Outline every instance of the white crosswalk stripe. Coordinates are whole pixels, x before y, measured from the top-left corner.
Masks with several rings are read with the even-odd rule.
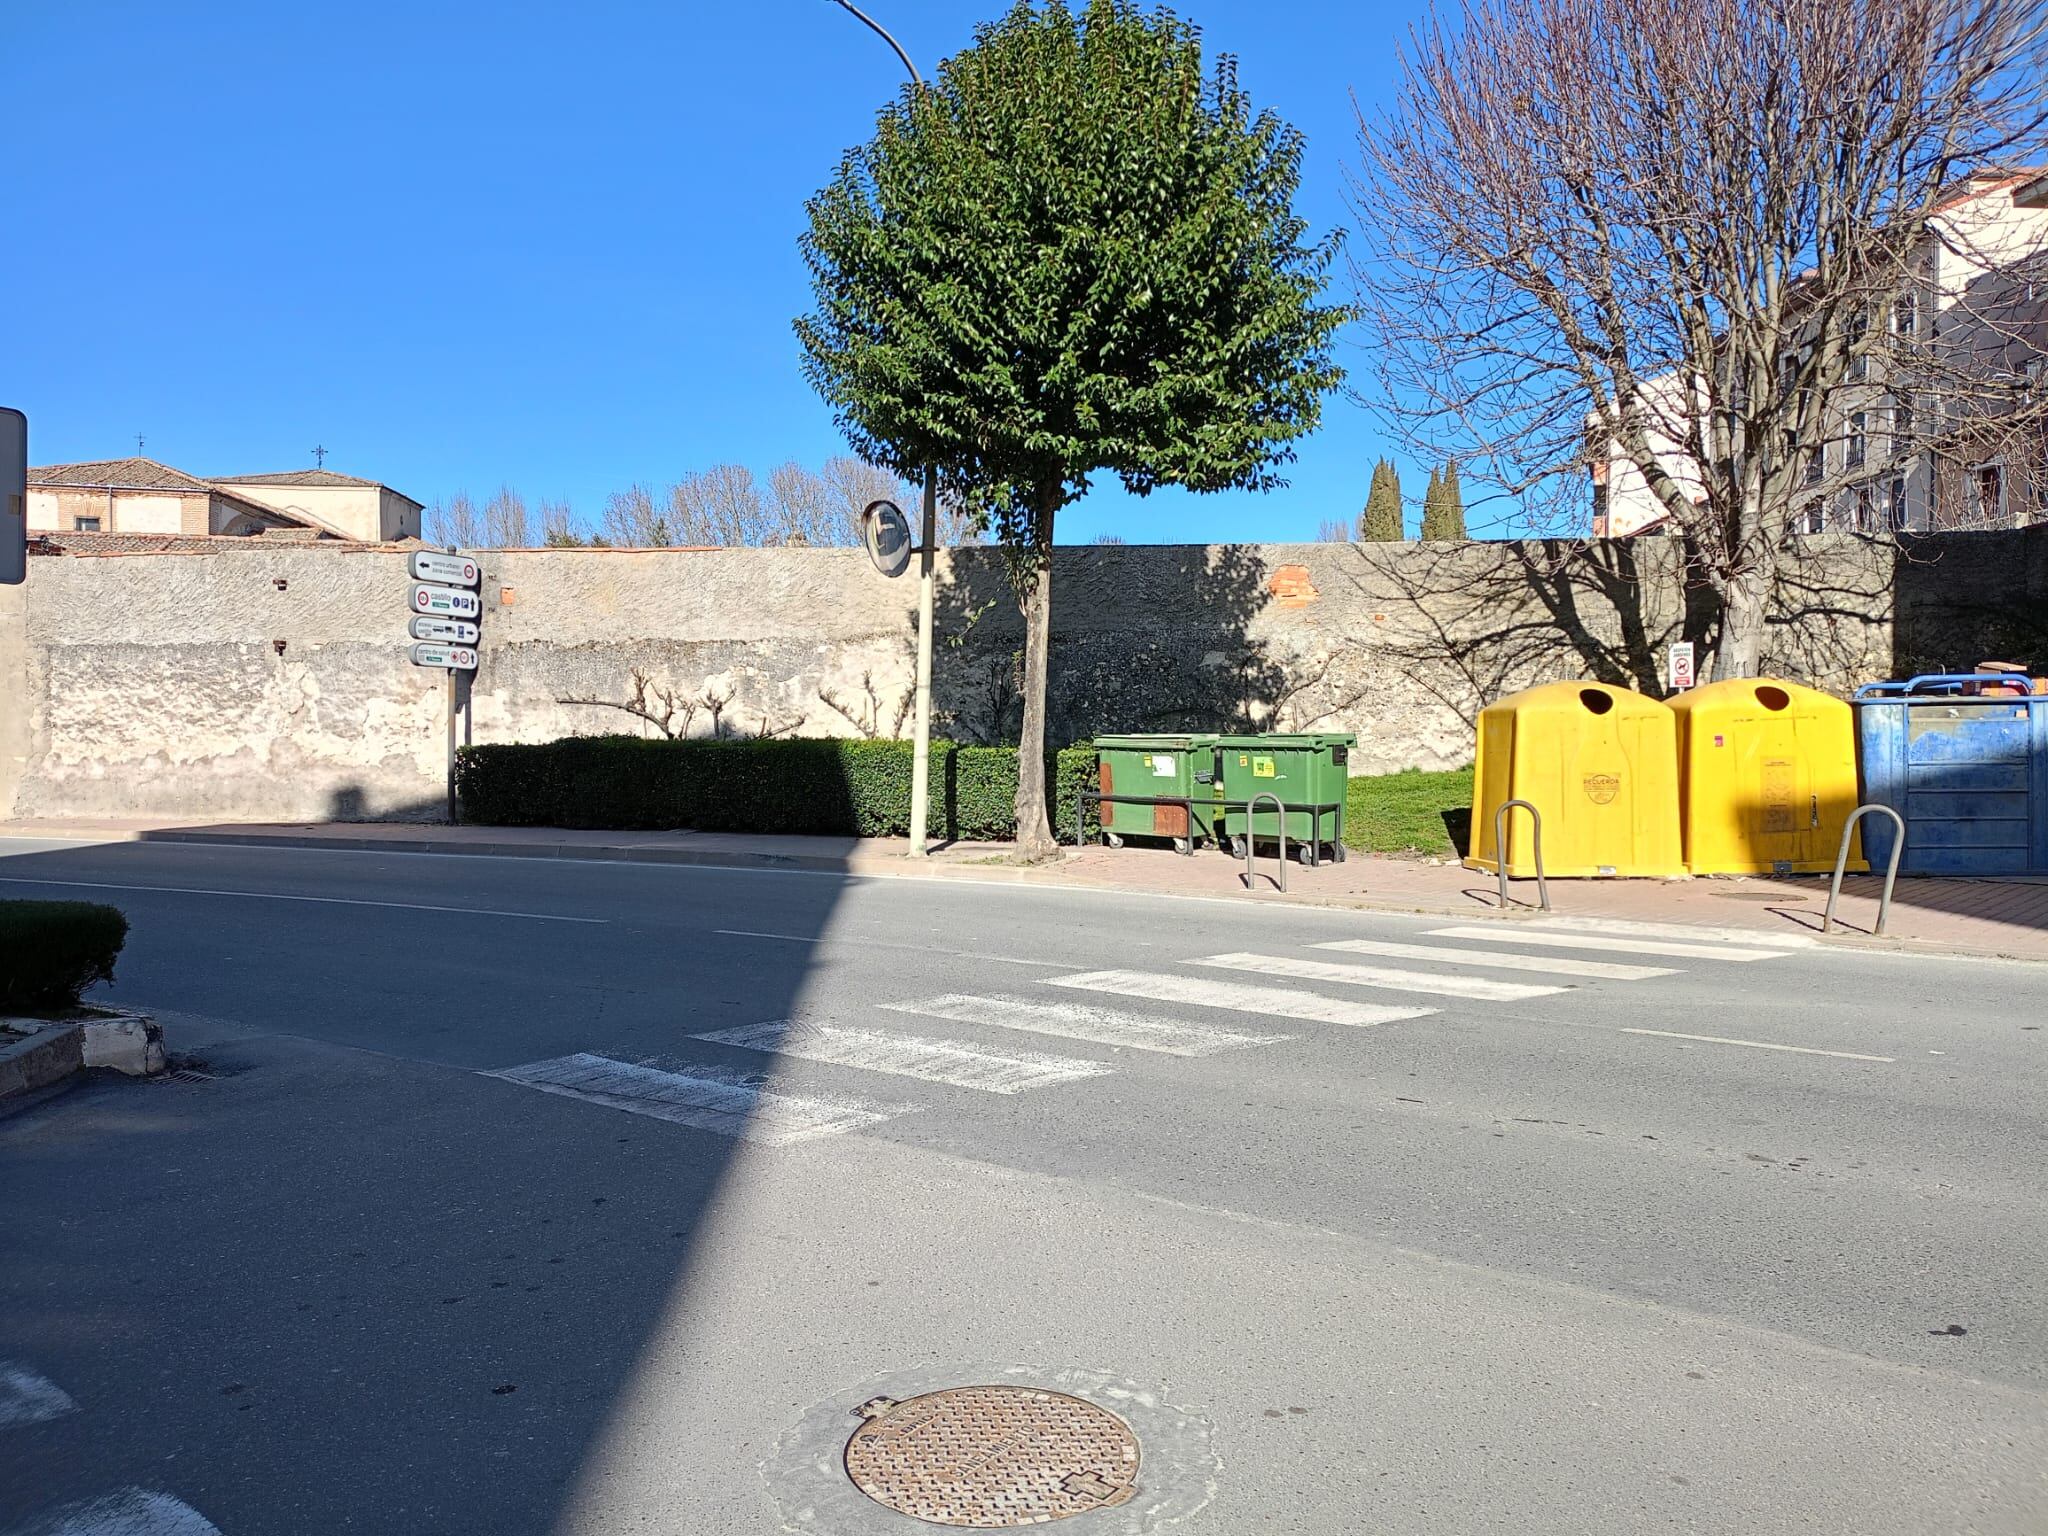
[[[1048,985],[1269,1016],[1355,1026],[1370,1026],[1426,1016],[1438,1010],[1359,1003],[1299,990],[1224,982],[1206,978],[1126,970],[1106,970],[1045,979]]]
[[[1431,936],[1545,947],[1699,958],[1739,962],[1784,958],[1785,951],[1779,949],[1743,948],[1732,944],[1683,942],[1623,937],[1607,937],[1584,933],[1559,931],[1525,922],[1508,928],[1503,925],[1463,925],[1431,930]]]
[[[1530,921],[1543,928],[1631,937],[1675,940],[1682,942],[1726,942],[1738,945],[1788,949],[1813,947],[1819,942],[1814,935],[1797,932],[1703,925],[1660,923],[1638,920],[1569,915],[1548,915]]]
[[[5,1536],[221,1536],[218,1528],[190,1507],[171,1495],[128,1486],[109,1494],[57,1507],[10,1529]]]
[[[38,1373],[13,1361],[0,1361],[0,1428],[31,1424],[59,1417],[76,1409],[74,1401],[58,1386]]]
[[[1187,1057],[1206,1056],[1229,1050],[1276,1043],[1292,1038],[1284,1035],[1243,1033],[1176,1021],[1163,1021],[1080,1003],[1036,1003],[1014,998],[954,994],[917,1001],[881,1004],[887,1010],[962,1022],[983,1024],[1100,1044]]]
[[[1564,992],[1566,987],[1492,980],[1488,978],[1442,975],[1417,971],[1240,952],[1199,958],[1190,962],[1201,966],[1384,989],[1434,994],[1481,1001],[1518,1001]]]
[[[1445,945],[1426,945],[1373,940],[1354,939],[1317,943],[1311,948],[1379,956],[1610,980],[1628,981],[1682,974],[1673,968],[1584,960],[1558,956],[1524,955],[1506,951],[1482,950]]]
[[[1106,1063],[1037,1053],[983,1051],[956,1041],[882,1033],[863,1029],[795,1021],[779,1021],[696,1035],[698,1040],[996,1093],[1013,1094],[1056,1083],[1106,1074],[1116,1070]]]
[[[673,1071],[583,1052],[482,1074],[538,1090],[774,1147],[850,1131],[913,1110],[916,1106],[884,1106],[827,1100],[770,1089],[750,1077],[702,1068]]]

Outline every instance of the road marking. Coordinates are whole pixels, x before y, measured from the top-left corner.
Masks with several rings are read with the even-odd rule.
[[[1565,992],[1567,987],[1501,981],[1478,977],[1442,976],[1416,971],[1239,952],[1199,958],[1189,963],[1202,966],[1402,991],[1428,993],[1481,1001],[1518,1001]]]
[[[980,961],[988,961],[1054,969],[1064,969],[1071,961],[1050,961],[856,937],[826,937],[744,930],[713,930],[714,934],[722,936],[736,936],[803,943],[813,945],[833,944],[937,954]]]
[[[1622,964],[1551,956],[1536,956],[1445,946],[1437,946],[1357,939],[1314,943],[1313,948],[1398,958],[1439,961],[1532,972],[1624,981],[1648,979],[1682,973],[1672,968]]]
[[[1813,936],[1796,932],[1702,925],[1676,924],[1588,916],[1552,915],[1532,920],[1546,928],[1649,938],[1666,938],[1681,941],[1722,941],[1745,945],[1765,945],[1775,948],[1815,947],[1818,942]]]
[[[1804,1047],[1743,1039],[1699,1035],[1632,1027],[1624,1027],[1619,1032],[1633,1034],[1795,1053],[1883,1063],[1895,1063],[1896,1057]]]
[[[1032,1003],[1021,999],[953,994],[919,1001],[881,1004],[884,1009],[968,1023],[984,1024],[1101,1044],[1189,1057],[1206,1056],[1233,1049],[1277,1043],[1292,1038],[1284,1035],[1239,1033],[1198,1025],[1161,1021],[1079,1003]]]
[[[584,1053],[482,1073],[511,1083],[770,1146],[778,1146],[854,1130],[913,1110],[916,1106],[887,1107],[820,1100],[769,1089],[750,1076],[707,1069],[676,1071]]]
[[[1357,1003],[1297,990],[1222,982],[1204,978],[1126,970],[1106,970],[1046,979],[1050,985],[1257,1014],[1363,1027],[1426,1016],[1439,1010]]]
[[[41,1375],[12,1361],[0,1361],[0,1428],[36,1423],[61,1416],[76,1409],[76,1404],[63,1390]]]
[[[218,1528],[180,1500],[165,1494],[128,1486],[116,1492],[53,1509],[11,1528],[6,1536],[220,1536]]]
[[[205,888],[174,887],[28,878],[0,875],[0,882],[56,887],[214,896],[263,900],[345,905],[518,918],[585,924],[607,924],[608,919],[398,902]]]
[[[1056,1083],[1107,1074],[1114,1070],[1108,1063],[1033,1053],[987,1053],[955,1041],[892,1034],[802,1021],[776,1021],[696,1035],[697,1040],[913,1078],[992,1093],[1013,1094]]]
[[[1728,945],[1671,942],[1642,939],[1600,937],[1589,934],[1558,932],[1523,924],[1508,929],[1501,925],[1469,925],[1430,930],[1430,936],[1478,940],[1521,945],[1648,954],[1745,962],[1785,957],[1782,951],[1773,949],[1746,949]]]

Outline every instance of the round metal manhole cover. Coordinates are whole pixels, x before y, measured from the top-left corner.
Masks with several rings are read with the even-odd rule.
[[[999,1529],[1045,1523],[1123,1503],[1135,1494],[1140,1445],[1124,1420],[1086,1400],[1055,1392],[1002,1384],[944,1389],[900,1401],[879,1397],[855,1410],[868,1420],[849,1440],[845,1453],[846,1472],[861,1491],[886,1507],[931,1523],[978,1529]]]

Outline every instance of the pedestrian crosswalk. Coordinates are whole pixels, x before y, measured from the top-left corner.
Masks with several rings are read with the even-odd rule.
[[[6,1528],[3,1536],[220,1536],[218,1528],[184,1502],[169,1494],[131,1485],[81,1499],[58,1503]],[[78,1403],[64,1389],[25,1363],[0,1359],[0,1433],[78,1413]]]
[[[1779,958],[1809,942],[1802,937],[1616,920],[1552,918],[1512,923],[1450,924],[1407,939],[1348,938],[1190,956],[1166,964],[1046,974],[990,994],[957,991],[885,999],[827,1017],[775,1019],[688,1035],[702,1055],[647,1060],[625,1052],[583,1051],[488,1072],[506,1083],[774,1148],[865,1130],[936,1105],[947,1092],[1019,1096],[1125,1071],[1133,1053],[1188,1059],[1278,1049],[1319,1031],[1370,1029],[1489,1006],[1531,1007],[1587,987],[1638,984],[1682,974],[1690,961],[1754,963]],[[782,1062],[817,1064],[833,1092],[783,1081]],[[871,1098],[862,1085],[889,1080],[919,1085]],[[1014,1042],[1018,1037],[1067,1042],[1064,1054]],[[1709,1044],[1755,1044],[1712,1036],[1671,1036]],[[769,1072],[733,1066],[750,1058],[768,1058]]]

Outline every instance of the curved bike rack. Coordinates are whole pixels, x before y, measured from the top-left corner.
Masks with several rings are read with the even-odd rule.
[[[1524,799],[1510,799],[1500,804],[1495,813],[1495,848],[1499,887],[1499,905],[1503,910],[1509,906],[1508,883],[1508,861],[1505,837],[1505,822],[1509,812],[1518,807],[1527,810],[1532,819],[1532,854],[1536,871],[1540,909],[1546,913],[1551,910],[1542,858],[1540,812],[1536,806]]]
[[[1890,817],[1896,828],[1882,892],[1878,916],[1872,936],[1884,937],[1901,856],[1906,838],[1906,824],[1897,809],[1883,804],[1869,803],[1857,807],[1847,820],[1834,868],[1821,932],[1823,936],[1830,934],[1835,920],[1835,912],[1854,830],[1858,821],[1869,812],[1880,812]]]
[[[1256,841],[1252,824],[1259,803],[1270,801],[1275,805],[1278,815],[1277,833],[1278,837],[1279,874],[1276,882],[1279,892],[1286,893],[1287,857],[1286,805],[1276,793],[1263,792],[1254,796],[1247,802],[1245,844],[1246,870],[1245,878],[1248,891],[1253,884]]]

